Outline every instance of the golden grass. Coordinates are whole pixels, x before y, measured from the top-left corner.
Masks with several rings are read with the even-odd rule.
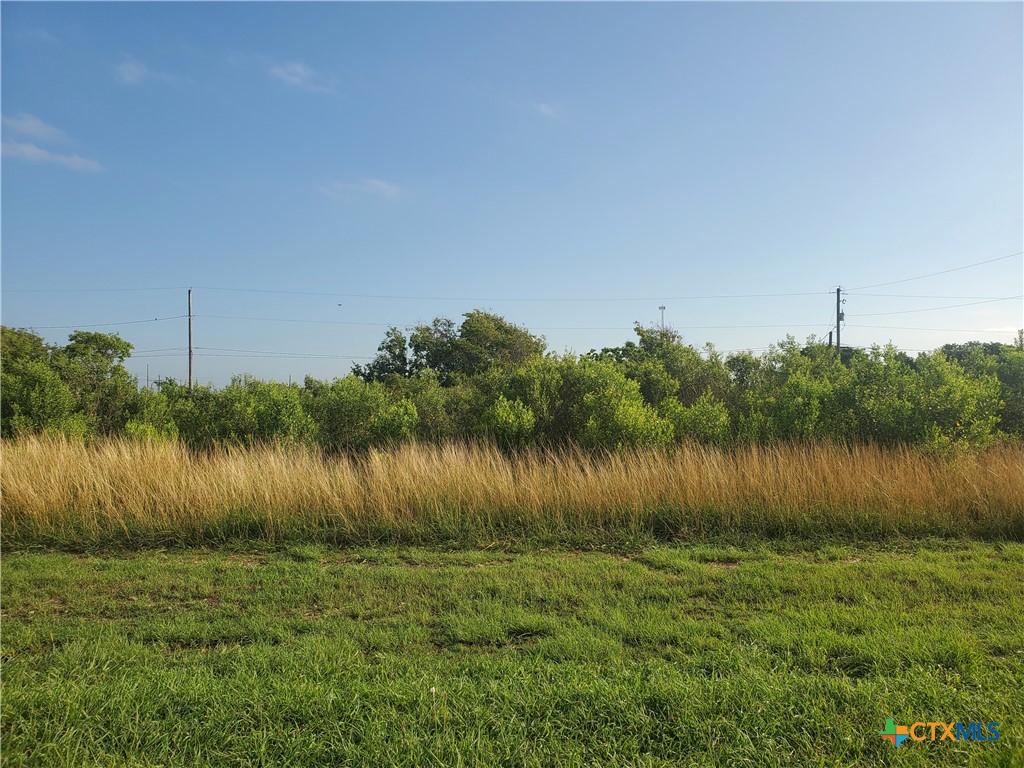
[[[267,446],[194,453],[177,443],[110,440],[89,445],[61,439],[33,438],[4,443],[0,464],[3,543],[9,546],[41,545],[64,547],[214,543],[237,538],[267,541],[487,543],[503,538],[584,543],[622,536],[693,537],[732,535],[866,538],[891,535],[1024,539],[1024,449],[1004,446],[978,454],[936,458],[908,448],[892,450],[871,446],[803,445],[753,446],[727,450],[688,445],[672,451],[640,451],[601,456],[571,451],[553,455],[535,452],[513,457],[484,445],[404,445],[358,457],[325,457],[308,449]]]

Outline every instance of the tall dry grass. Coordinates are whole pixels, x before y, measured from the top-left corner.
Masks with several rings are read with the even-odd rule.
[[[599,456],[576,452],[508,456],[491,447],[407,445],[358,457],[324,457],[308,449],[279,447],[227,448],[196,454],[179,444],[114,440],[88,445],[68,440],[35,438],[4,443],[0,460],[2,488],[2,540],[6,546],[40,545],[66,547],[208,544],[237,539],[347,543],[396,542],[444,542],[479,544],[505,538],[583,543],[627,536],[698,537],[726,535],[867,538],[893,534],[1024,539],[1024,450],[1006,446],[971,456],[935,457],[910,449],[787,445],[720,450],[697,446]]]

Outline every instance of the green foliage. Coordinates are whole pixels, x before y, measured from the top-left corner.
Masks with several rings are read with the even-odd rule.
[[[604,349],[589,356],[617,363],[629,377],[639,382],[648,404],[658,405],[668,396],[676,396],[683,404],[691,404],[708,390],[721,399],[729,387],[729,373],[720,357],[708,346],[708,358],[703,358],[696,349],[684,343],[681,335],[675,329],[658,327],[647,328],[638,323],[633,327],[639,342],[628,342],[621,347]]]
[[[171,381],[163,381],[158,384],[161,394],[165,395],[171,416],[182,440],[192,447],[208,447],[220,440],[227,439],[229,432],[228,425],[223,423],[223,414],[219,406],[219,394],[209,386],[197,386],[190,390],[184,385]]]
[[[67,347],[50,347],[37,335],[28,331],[3,327],[1,332],[3,361],[2,397],[2,435],[10,436],[44,431],[81,437],[92,433],[113,434],[120,432],[138,405],[137,384],[120,363],[131,353],[132,345],[114,335],[79,331],[71,333]]]
[[[483,420],[484,434],[492,438],[501,446],[511,448],[522,448],[532,441],[535,424],[535,417],[531,410],[518,400],[508,400],[504,395],[500,395],[493,405],[485,412]]]
[[[525,329],[508,322],[499,316],[478,310],[465,313],[463,322],[457,330],[452,320],[440,317],[435,319],[432,324],[418,326],[411,335],[409,342],[413,352],[413,371],[428,368],[436,371],[442,384],[453,384],[458,376],[470,376],[481,373],[494,366],[509,366],[519,364],[543,354],[545,346],[542,338],[533,336]]]
[[[392,395],[408,398],[415,407],[417,415],[414,436],[418,439],[436,443],[456,439],[460,434],[458,423],[461,411],[462,397],[465,393],[465,388],[460,386],[446,387],[441,385],[438,374],[430,369],[424,369],[403,380],[392,379]]]
[[[392,398],[387,388],[378,382],[368,383],[354,376],[348,376],[328,384],[307,379],[303,392],[303,404],[317,426],[320,444],[328,451],[360,449],[402,441],[412,436],[416,427],[418,416],[416,407],[409,398]]]
[[[637,382],[628,378],[618,366],[607,360],[567,355],[560,358],[552,356],[534,359],[501,375],[497,381],[489,381],[488,395],[501,396],[522,403],[534,417],[535,433],[540,442],[550,444],[576,443],[590,447],[614,448],[627,446],[663,444],[671,440],[671,425],[660,417],[644,400]]]
[[[990,442],[998,422],[1000,384],[995,375],[968,376],[960,365],[947,359],[942,353],[920,354],[917,360],[919,397],[915,424],[923,424],[924,444],[943,447],[981,448]]]
[[[1003,403],[999,416],[1001,429],[1024,439],[1024,349],[1006,348],[999,354],[995,373],[1000,383],[1000,397]]]
[[[461,365],[460,372],[466,375],[473,375],[494,366],[503,365],[515,365],[544,354],[545,344],[542,338],[531,335],[526,329],[508,322],[496,315],[478,310],[474,310],[465,314],[459,333],[460,344],[458,350]]]
[[[75,416],[75,396],[55,370],[44,362],[23,358],[9,372],[6,367],[0,376],[2,396],[2,433],[5,438],[46,431],[76,435],[84,432],[84,419]]]
[[[859,356],[853,363],[859,436],[884,444],[915,443],[934,448],[961,447],[981,447],[991,440],[998,420],[999,383],[995,376],[984,374],[970,377],[958,363],[948,360],[941,352],[919,355],[911,368],[893,346],[874,348],[869,355]]]
[[[660,445],[668,444],[672,439],[672,425],[645,403],[637,382],[626,377],[622,371],[609,362],[585,360],[579,360],[575,367],[567,367],[568,389],[577,396],[574,420],[583,427],[577,436],[581,444],[590,448],[615,448]]]
[[[706,392],[690,406],[685,406],[673,398],[667,398],[661,404],[659,410],[662,416],[672,424],[676,440],[680,442],[691,440],[705,444],[724,445],[728,440],[731,434],[730,416],[728,410],[723,402],[716,400],[710,392]]]
[[[24,329],[16,329],[3,326],[0,329],[0,363],[4,371],[15,372],[22,369],[27,363],[48,363],[50,349],[38,334]]]
[[[179,434],[177,426],[174,421],[169,401],[165,393],[144,389],[140,392],[138,412],[135,417],[127,421],[124,432],[127,436],[136,439],[161,440],[172,440],[177,438]]]
[[[314,421],[302,407],[300,388],[296,385],[288,385],[276,382],[266,382],[246,376],[233,378],[231,383],[221,394],[230,410],[227,419],[232,425],[234,439],[241,441],[249,438],[261,441],[302,442],[310,441],[315,434],[316,429]]]
[[[138,409],[138,383],[121,364],[130,355],[133,347],[130,343],[114,335],[92,332],[76,331],[69,335],[69,345],[54,351],[50,362],[75,396],[78,409],[83,415],[91,430],[101,434],[120,434],[131,415]]]
[[[408,353],[408,343],[404,334],[399,328],[392,326],[387,331],[384,339],[378,347],[378,353],[372,362],[366,365],[354,365],[352,370],[353,374],[367,382],[378,381],[387,381],[395,377],[408,377],[412,371]]]
[[[636,340],[582,356],[545,354],[545,340],[496,315],[476,310],[466,313],[460,325],[442,316],[406,335],[397,327],[389,328],[374,360],[333,383],[308,380],[303,388],[239,376],[221,390],[161,382],[160,396],[142,391],[123,365],[133,345],[115,335],[82,331],[72,332],[65,347],[49,345],[34,332],[3,327],[0,432],[4,437],[48,431],[79,436],[125,434],[148,438],[178,437],[196,448],[225,443],[276,442],[318,444],[329,450],[360,450],[409,438],[437,442],[485,436],[507,446],[580,444],[594,449],[663,444],[673,439],[711,443],[827,440],[919,445],[938,451],[985,446],[994,440],[1024,439],[1024,333],[1019,345],[975,342],[945,345],[939,352],[912,357],[890,346],[866,350],[844,348],[842,356],[812,339],[802,346],[790,336],[761,356],[741,352],[724,359],[711,347],[698,352],[672,329],[635,326]]]

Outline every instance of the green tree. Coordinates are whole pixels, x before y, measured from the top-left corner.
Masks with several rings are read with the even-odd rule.
[[[637,342],[630,341],[620,347],[602,349],[600,353],[592,352],[587,356],[617,363],[629,378],[639,382],[647,403],[658,406],[670,393],[686,405],[691,404],[709,390],[720,399],[726,395],[730,385],[729,372],[719,355],[709,345],[706,358],[690,345],[685,344],[681,335],[675,329],[659,327],[645,327],[636,322],[634,331],[638,338]]]
[[[408,377],[412,372],[411,362],[409,358],[408,342],[405,335],[398,327],[392,326],[387,331],[384,339],[378,347],[378,355],[367,365],[354,365],[352,371],[354,375],[367,382],[380,381],[387,381],[395,377]]]
[[[0,326],[0,365],[4,371],[16,372],[29,363],[48,363],[51,349],[37,333],[24,329],[18,329]]]
[[[463,323],[456,329],[453,320],[438,317],[431,324],[418,326],[411,335],[409,342],[413,352],[413,371],[428,368],[436,371],[442,383],[446,385],[453,384],[458,376],[465,377],[480,373],[493,366],[512,366],[543,354],[545,347],[544,340],[529,333],[526,329],[508,322],[499,316],[478,309],[465,314]]]
[[[76,331],[69,335],[69,344],[53,352],[50,362],[75,396],[77,407],[93,430],[101,434],[119,434],[138,409],[139,397],[137,381],[123,366],[123,360],[130,356],[133,346],[116,335],[84,331]]]
[[[995,372],[1000,384],[1000,397],[1003,403],[999,416],[1001,430],[1024,438],[1024,350],[1015,348],[1006,348],[999,354]]]

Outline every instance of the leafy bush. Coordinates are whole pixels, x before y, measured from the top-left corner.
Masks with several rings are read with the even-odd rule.
[[[682,405],[678,400],[671,398],[664,400],[659,409],[662,416],[673,425],[675,439],[679,442],[690,440],[706,444],[723,445],[730,439],[731,427],[729,412],[724,403],[715,399],[711,392],[706,392],[689,407]]]
[[[401,441],[413,435],[418,419],[417,410],[412,401],[406,398],[393,398],[385,386],[376,381],[368,383],[354,376],[349,376],[327,384],[307,378],[302,399],[306,410],[316,424],[320,444],[328,450],[364,449],[373,446]]]
[[[503,447],[516,448],[523,447],[532,441],[535,424],[535,418],[533,412],[519,400],[509,400],[502,394],[485,413],[483,421],[484,434],[490,437]]]
[[[180,439],[194,447],[262,442],[318,444],[330,451],[366,449],[411,438],[433,442],[482,437],[506,446],[579,444],[594,449],[666,444],[672,440],[709,443],[825,440],[889,445],[914,444],[935,451],[978,448],[1000,441],[1024,438],[1024,332],[1015,346],[976,342],[946,345],[939,352],[911,357],[891,346],[861,350],[844,347],[842,354],[811,339],[803,346],[790,336],[761,356],[740,352],[723,360],[711,347],[700,353],[670,329],[635,327],[637,340],[582,356],[544,354],[544,340],[494,314],[473,310],[460,325],[443,317],[417,328],[408,339],[398,328],[389,329],[374,362],[330,383],[310,378],[300,387],[238,375],[222,390],[160,381],[159,392],[141,389],[123,365],[133,346],[117,336],[76,330],[64,346],[50,345],[31,330],[0,328],[0,433],[4,438],[45,432],[83,437],[119,434],[148,439]]]
[[[54,369],[44,362],[28,361],[9,372],[5,370],[1,376],[3,436],[10,437],[47,431],[55,433],[84,434],[88,431],[88,425],[81,414],[75,414],[76,400],[73,393]]]
[[[124,431],[127,436],[135,439],[158,440],[170,440],[177,439],[179,433],[173,417],[167,396],[163,393],[145,389],[140,394],[140,404],[139,411],[136,417],[127,421]]]

